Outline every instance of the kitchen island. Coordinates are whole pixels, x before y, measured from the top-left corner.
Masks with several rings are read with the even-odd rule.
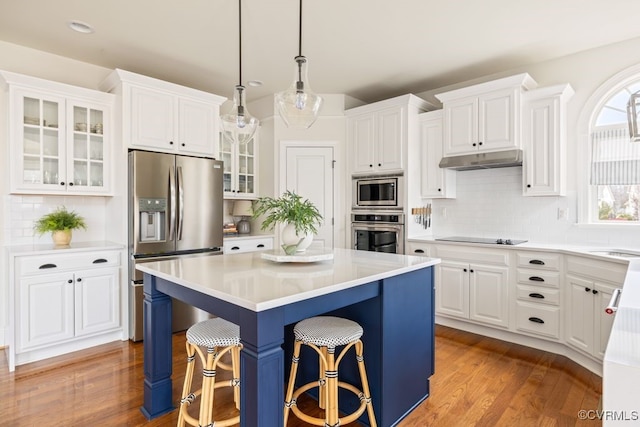
[[[429,395],[429,379],[434,370],[434,298],[433,267],[439,259],[339,249],[334,249],[334,259],[309,263],[279,263],[263,259],[261,253],[198,257],[145,263],[137,268],[144,272],[144,369],[145,373],[143,414],[151,419],[172,410],[179,396],[172,396],[171,365],[171,296],[239,325],[243,350],[241,354],[241,426],[270,427],[282,425],[283,415],[284,387],[288,371],[285,367],[285,349],[293,343],[292,326],[298,321],[313,316],[327,314],[349,318],[360,323],[364,328],[363,343],[369,381],[378,426],[392,426]],[[345,381],[358,384],[357,368],[350,369],[346,362],[344,372],[339,373]],[[341,409],[349,412],[358,405],[357,399],[341,399]]]

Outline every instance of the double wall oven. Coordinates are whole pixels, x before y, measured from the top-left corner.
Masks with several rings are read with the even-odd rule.
[[[404,254],[404,236],[403,185],[403,175],[379,175],[374,176],[353,177],[353,182],[351,224],[351,238],[352,248],[358,250]]]

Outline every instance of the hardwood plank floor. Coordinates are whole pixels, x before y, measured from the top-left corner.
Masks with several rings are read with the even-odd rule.
[[[431,381],[431,396],[411,413],[399,426],[405,427],[450,426],[600,426],[600,421],[578,419],[578,410],[597,410],[601,394],[601,378],[563,357],[525,347],[444,327],[436,326],[436,372]],[[142,403],[143,361],[143,348],[141,343],[117,342],[45,361],[19,366],[14,373],[8,373],[4,351],[0,357],[0,426],[174,426],[177,420],[176,411],[148,422],[139,410]],[[178,333],[173,338],[174,364],[174,396],[180,395],[185,369],[184,333]],[[235,413],[231,393],[227,388],[216,391],[216,412],[224,414]],[[306,425],[292,416],[287,427],[297,427]],[[300,406],[307,408],[314,403],[309,398],[299,401]]]

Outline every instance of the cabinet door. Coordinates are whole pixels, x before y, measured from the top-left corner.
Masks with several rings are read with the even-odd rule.
[[[69,130],[69,143],[67,151],[67,168],[66,172],[67,190],[73,192],[89,192],[99,193],[108,192],[110,188],[109,184],[110,178],[109,170],[110,152],[108,136],[111,131],[108,125],[110,121],[110,109],[105,106],[70,100],[67,103],[67,126]]]
[[[179,106],[179,136],[177,141],[175,141],[178,150],[183,153],[199,154],[212,156],[218,152],[217,142],[218,136],[218,130],[216,125],[218,114],[218,108],[212,105],[202,102],[194,100],[181,98],[178,102]]]
[[[451,261],[443,261],[436,266],[436,313],[468,319],[469,317],[469,281],[468,264]]]
[[[21,190],[38,190],[55,191],[65,187],[65,151],[66,147],[65,128],[65,98],[26,90],[16,89],[12,94],[10,107],[11,115],[11,163],[12,176],[11,183],[12,191]]]
[[[592,353],[594,332],[594,297],[592,293],[593,286],[592,282],[574,276],[566,275],[566,284],[568,293],[567,303],[566,342],[571,345],[587,353]]]
[[[120,323],[120,316],[118,268],[85,270],[75,273],[75,335],[80,336],[119,327]]]
[[[24,349],[49,344],[72,338],[74,334],[74,320],[73,275],[62,273],[23,278],[19,282],[19,334],[18,349]]]
[[[548,98],[529,101],[525,106],[523,118],[524,124],[525,153],[523,174],[525,187],[524,196],[552,196],[563,195],[564,189],[562,185],[561,170],[560,132],[558,117],[560,105],[558,98]]]
[[[227,139],[222,137],[220,141],[220,145],[219,158],[224,162],[223,179],[223,184],[224,198],[228,199],[239,198],[245,199],[257,197],[258,192],[257,171],[257,150],[258,144],[256,135],[253,139],[246,144],[238,145],[230,143]]]
[[[131,87],[131,130],[130,145],[138,147],[165,150],[175,150],[174,138],[176,134],[175,131],[176,115],[175,106],[175,97],[171,94],[138,87]]]
[[[509,148],[514,148],[519,145],[519,141],[516,137],[516,126],[515,91],[512,89],[507,89],[492,92],[479,97],[479,111],[478,146],[480,150],[495,150]]]
[[[373,114],[366,114],[349,119],[349,140],[353,147],[353,153],[354,159],[353,168],[353,172],[370,172],[374,170],[374,156],[375,126],[375,119]]]
[[[469,290],[470,310],[469,319],[489,324],[493,326],[508,327],[509,318],[508,313],[509,304],[508,279],[508,267],[498,267],[474,264],[470,264],[469,269]]]
[[[477,151],[478,135],[478,97],[471,97],[445,103],[444,108],[445,119],[444,152],[445,155],[463,154]]]
[[[611,299],[614,290],[618,287],[622,288],[622,285],[616,286],[596,282],[594,288],[596,291],[594,303],[595,312],[594,315],[595,324],[594,349],[594,355],[601,360],[603,360],[615,316],[605,313],[605,310]]]
[[[405,130],[403,124],[403,117],[405,109],[402,107],[394,107],[379,112],[376,117],[377,125],[377,133],[375,139],[374,169],[381,171],[399,170],[403,168],[403,142]]]
[[[456,172],[449,170],[440,168],[439,163],[443,153],[443,123],[441,110],[432,112],[420,114],[420,166],[421,182],[420,189],[422,198],[454,198],[456,187]]]

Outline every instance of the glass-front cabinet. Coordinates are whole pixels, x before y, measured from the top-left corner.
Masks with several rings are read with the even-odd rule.
[[[12,174],[11,191],[15,193],[48,194],[52,193],[107,194],[110,190],[109,144],[111,104],[76,98],[19,87],[10,87],[11,96],[10,115],[11,140],[10,149]],[[100,97],[113,95],[99,93]]]
[[[224,197],[228,199],[239,198],[243,199],[257,197],[257,147],[256,140],[257,136],[246,144],[235,144],[230,142],[220,134],[220,158],[224,164],[223,182],[224,190]]]

